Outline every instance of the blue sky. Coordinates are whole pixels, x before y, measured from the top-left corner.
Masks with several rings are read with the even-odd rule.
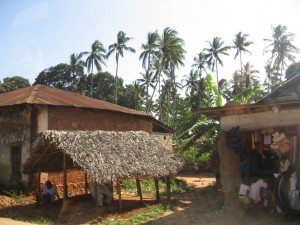
[[[160,34],[165,27],[170,27],[178,32],[178,36],[182,38],[185,42],[186,55],[185,66],[177,72],[179,81],[190,72],[194,57],[204,48],[209,46],[206,41],[210,41],[216,36],[221,37],[227,45],[233,45],[232,40],[239,31],[250,34],[249,39],[256,43],[249,48],[253,55],[243,55],[244,62],[249,61],[260,73],[261,80],[265,77],[264,67],[269,55],[263,55],[263,50],[268,44],[261,39],[271,37],[272,33],[271,26],[286,25],[289,31],[296,34],[294,45],[300,48],[300,28],[299,23],[300,0],[216,0],[212,1],[194,0],[43,0],[0,0],[0,81],[4,78],[18,75],[27,78],[32,84],[43,69],[62,63],[69,63],[70,54],[89,50],[92,43],[97,39],[106,47],[115,42],[117,33],[121,30],[134,39],[129,41],[128,45],[136,49],[136,54],[126,52],[119,64],[119,75],[124,79],[125,83],[130,83],[139,78],[143,69],[138,58],[141,52],[141,45],[146,42],[147,33],[157,30]],[[219,68],[219,77],[230,79],[234,71],[239,69],[239,61],[233,59],[235,53],[232,49],[229,57],[223,56],[224,67]],[[110,71],[114,76],[116,64],[113,56],[107,62],[107,67],[103,66],[103,71]],[[299,54],[296,59],[300,61]]]

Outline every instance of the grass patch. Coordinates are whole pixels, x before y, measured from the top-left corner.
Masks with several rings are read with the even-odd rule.
[[[9,190],[7,191],[3,191],[5,195],[9,196],[10,197],[16,201],[18,203],[24,203],[25,199],[25,194],[21,191],[13,190]]]
[[[193,187],[189,186],[185,180],[175,178],[177,179],[171,179],[171,193],[184,193],[193,189]],[[141,181],[141,185],[142,193],[145,194],[155,194],[155,183],[153,179],[148,179]],[[136,184],[135,180],[124,180],[122,184],[122,192],[126,193],[127,194],[132,194],[137,195],[137,191]],[[166,183],[160,180],[159,183],[159,191],[161,195],[167,194],[166,193]]]
[[[154,218],[156,218],[168,212],[172,211],[170,208],[170,206],[162,204],[159,204],[155,205],[147,206],[144,212],[137,214],[136,214],[129,218],[125,219],[117,219],[111,218],[102,222],[94,223],[92,224],[111,225],[127,225],[140,224]]]

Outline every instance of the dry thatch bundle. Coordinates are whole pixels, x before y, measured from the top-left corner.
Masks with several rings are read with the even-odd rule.
[[[72,164],[79,166],[88,174],[92,176],[98,183],[102,183],[112,180],[140,176],[151,176],[160,177],[175,173],[182,167],[183,162],[170,151],[165,149],[159,141],[151,137],[148,133],[141,131],[120,132],[108,131],[61,131],[49,130],[41,133],[37,140],[33,144],[31,151],[31,156],[24,165],[24,173],[30,173],[39,171],[52,171],[56,169],[62,169],[62,152],[65,152],[72,160],[69,159],[68,164],[69,168]]]

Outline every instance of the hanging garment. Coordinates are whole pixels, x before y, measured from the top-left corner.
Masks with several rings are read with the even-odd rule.
[[[263,188],[261,187],[267,188],[268,185],[261,179],[260,179],[256,182],[251,184],[250,187],[249,197],[252,199],[253,199],[254,203],[256,204],[261,201],[260,189]]]
[[[265,134],[264,137],[264,144],[267,145],[271,145],[272,143],[272,136],[269,134]]]

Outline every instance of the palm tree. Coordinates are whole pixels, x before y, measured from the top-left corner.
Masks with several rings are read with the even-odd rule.
[[[147,68],[148,71],[153,65],[153,63],[157,57],[157,56],[159,49],[158,50],[159,45],[158,40],[159,42],[159,34],[156,32],[149,32],[147,36],[147,42],[146,44],[142,44],[142,50],[145,50],[140,54],[139,59],[143,61],[142,62],[143,68]]]
[[[185,93],[185,94],[190,96],[191,98],[194,95],[197,90],[198,73],[196,72],[197,71],[191,70],[189,74],[190,75],[184,75],[184,79],[182,79],[182,82],[186,84],[183,85],[183,88],[186,88]],[[188,93],[189,91],[189,95]]]
[[[252,41],[248,41],[246,40],[249,35],[250,34],[242,34],[240,31],[239,33],[235,35],[235,39],[233,40],[234,44],[235,45],[231,47],[234,48],[237,50],[235,55],[234,58],[235,60],[239,54],[240,58],[240,62],[241,74],[242,72],[242,52],[251,54],[252,53],[248,50],[246,48],[250,46],[250,45],[254,43]]]
[[[184,43],[183,39],[182,39],[177,36],[178,35],[177,31],[174,30],[168,27],[164,29],[162,36],[160,40],[160,44],[161,60],[161,65],[165,68],[163,69],[169,70],[169,74],[174,90],[174,95],[173,93],[174,101],[174,116],[176,113],[176,96],[177,90],[175,77],[175,69],[179,67],[180,64],[180,66],[184,66],[184,65],[183,61],[185,57],[184,55],[186,52],[183,47]],[[173,119],[175,120],[175,115]]]
[[[117,42],[109,46],[109,50],[107,54],[107,58],[113,53],[115,52],[116,64],[116,73],[115,78],[116,82],[115,93],[115,103],[117,103],[118,96],[117,92],[118,84],[118,69],[119,59],[120,55],[122,58],[124,54],[124,51],[129,51],[135,53],[135,49],[131,47],[129,47],[125,44],[132,38],[126,36],[126,33],[122,32],[124,31],[119,31],[117,35]]]
[[[273,67],[277,67],[277,72],[278,74],[280,69],[280,75],[280,83],[282,80],[283,71],[286,66],[286,59],[290,61],[295,62],[295,57],[292,53],[299,53],[299,49],[291,43],[294,39],[294,34],[289,32],[287,32],[287,27],[285,26],[278,25],[276,28],[272,27],[273,31],[272,38],[274,39],[263,39],[266,41],[271,43],[264,49],[264,52],[271,52],[271,57],[270,59],[272,63],[273,61]]]
[[[137,80],[138,83],[144,91],[146,88],[146,97],[145,108],[145,112],[150,112],[150,108],[147,106],[150,104],[149,101],[149,87],[154,88],[154,81],[153,72],[147,71],[144,72],[146,73],[140,73],[142,76],[143,77]]]
[[[207,57],[205,57],[205,53],[203,51],[199,53],[198,53],[197,57],[194,57],[194,64],[192,64],[192,67],[196,67],[199,72],[200,79],[202,76],[202,71],[203,69],[206,73],[207,74],[206,68],[207,62]]]
[[[144,50],[140,55],[139,59],[142,60],[143,69],[147,67],[146,73],[146,77],[152,75],[151,68],[152,68],[154,63],[158,56],[158,50],[159,52],[158,46],[159,48],[158,40],[159,42],[159,36],[157,32],[151,32],[153,33],[148,33],[147,39],[147,43],[146,44],[142,44],[142,49]],[[149,87],[149,83],[150,79],[145,79],[146,83],[146,88],[147,92],[146,103],[145,111],[149,113],[150,107],[147,106],[150,104],[148,100],[149,91],[148,93]]]
[[[218,62],[222,67],[223,65],[223,63],[221,59],[220,60],[220,55],[230,55],[226,52],[232,47],[228,46],[225,46],[223,47],[224,42],[218,37],[214,37],[212,42],[208,42],[210,46],[210,48],[205,48],[204,50],[208,53],[205,55],[208,59],[208,63],[211,67],[213,72],[215,66],[217,78],[217,84],[219,83],[218,70]]]
[[[79,54],[79,58],[83,57],[84,55],[88,55],[85,63],[89,74],[91,71],[91,98],[93,95],[93,72],[94,66],[95,66],[98,72],[102,70],[101,64],[106,65],[104,61],[105,58],[106,60],[106,50],[101,42],[97,40],[95,40],[91,47],[91,52],[82,52]]]

